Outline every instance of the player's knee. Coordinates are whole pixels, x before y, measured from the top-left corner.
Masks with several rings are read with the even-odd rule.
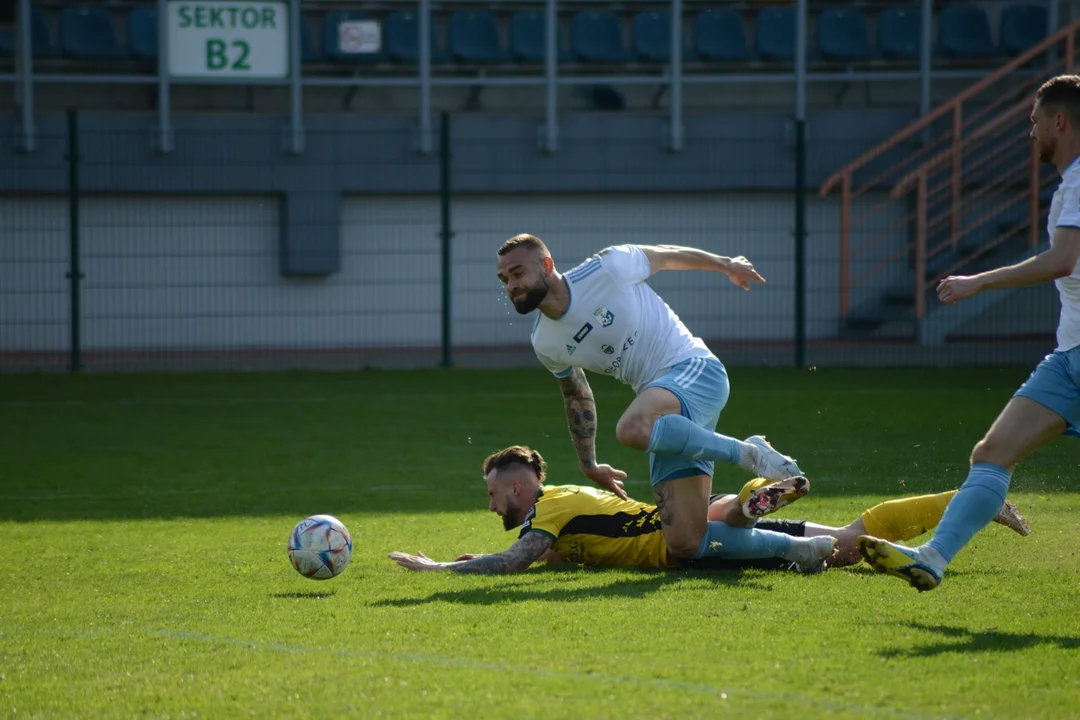
[[[682,559],[694,558],[697,554],[704,536],[702,535],[695,536],[688,533],[666,537],[666,542],[669,556]]]
[[[616,437],[621,444],[640,451],[644,451],[648,447],[651,435],[654,418],[638,414],[624,414],[619,420],[616,427]]]
[[[971,464],[983,463],[987,463],[1005,466],[1012,465],[1011,460],[1008,456],[1008,450],[1005,444],[991,433],[974,445],[970,458]]]

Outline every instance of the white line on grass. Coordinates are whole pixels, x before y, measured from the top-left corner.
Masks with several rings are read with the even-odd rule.
[[[914,720],[959,720],[960,716],[908,712],[885,707],[854,705],[815,699],[788,692],[767,692],[743,689],[728,690],[704,683],[695,683],[659,678],[555,670],[537,667],[499,663],[418,653],[402,653],[314,647],[254,641],[235,638],[178,631],[162,630],[148,632],[151,636],[211,644],[224,645],[271,652],[334,655],[345,658],[358,658],[438,665],[496,672],[501,674],[514,673],[529,677],[542,676],[554,678],[568,678],[578,682],[586,678],[608,684],[636,685],[664,689],[682,690],[726,699],[740,695],[748,698],[778,700],[834,711],[879,715]]]

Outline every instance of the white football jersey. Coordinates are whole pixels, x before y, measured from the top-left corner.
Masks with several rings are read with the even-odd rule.
[[[638,392],[666,369],[687,359],[712,355],[703,341],[693,336],[677,316],[645,281],[652,273],[650,262],[643,251],[633,244],[608,247],[565,274],[570,294],[570,306],[562,317],[553,320],[539,312],[531,337],[534,350],[545,367],[558,377],[567,377],[574,367],[615,377]]]
[[[1053,196],[1048,219],[1048,232],[1052,245],[1055,228],[1060,227],[1080,228],[1080,158],[1071,164],[1062,175],[1061,181]],[[1057,350],[1065,351],[1080,345],[1080,262],[1070,276],[1055,280],[1062,308],[1057,333]]]

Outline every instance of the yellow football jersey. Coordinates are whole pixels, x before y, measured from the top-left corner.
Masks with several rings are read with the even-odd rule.
[[[561,486],[542,486],[535,505],[528,511],[519,538],[530,532],[542,532],[555,539],[552,548],[569,561],[591,566],[612,567],[644,567],[662,569],[675,567],[668,556],[657,506],[631,500],[622,500],[610,492],[593,487],[565,485]]]

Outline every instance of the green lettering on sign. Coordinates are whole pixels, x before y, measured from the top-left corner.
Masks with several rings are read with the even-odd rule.
[[[206,66],[208,70],[220,70],[226,67],[227,63],[226,50],[226,43],[219,39],[208,39],[206,42]]]
[[[247,61],[250,50],[248,43],[242,40],[237,40],[232,43],[234,48],[240,48],[240,54],[236,61],[233,64],[232,68],[235,70],[250,71],[251,68]]]

